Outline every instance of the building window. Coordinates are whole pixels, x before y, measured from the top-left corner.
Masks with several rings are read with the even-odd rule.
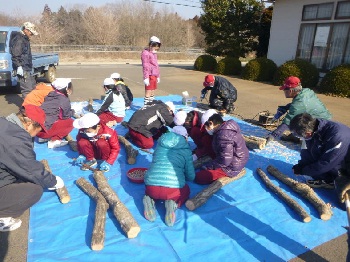
[[[303,9],[303,14],[302,19],[303,21],[318,20],[324,20],[331,19],[332,17],[334,3],[325,3],[324,4],[310,5],[305,5]]]
[[[345,1],[341,2],[338,2],[335,18],[338,19],[350,18],[350,1]]]

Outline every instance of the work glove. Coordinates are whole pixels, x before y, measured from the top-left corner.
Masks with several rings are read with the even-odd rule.
[[[86,157],[83,155],[79,155],[77,159],[74,161],[78,164],[82,164],[86,161]]]
[[[61,177],[57,176],[55,176],[56,180],[57,181],[55,186],[47,189],[51,190],[56,190],[60,188],[64,187],[64,182]]]
[[[111,169],[111,165],[105,161],[103,161],[100,166],[100,170],[102,171],[106,171],[107,172]]]
[[[302,166],[299,164],[297,164],[293,166],[292,169],[295,175],[300,175],[302,172]]]
[[[199,158],[195,155],[197,154],[193,154],[192,156],[194,162],[195,161]]]
[[[150,85],[150,81],[149,78],[145,78],[147,79],[144,79],[144,83],[147,87],[148,86]]]
[[[157,83],[160,83],[160,78],[158,76],[157,81]]]
[[[17,69],[17,75],[21,76],[22,78],[24,76],[24,72],[22,66],[19,66]]]

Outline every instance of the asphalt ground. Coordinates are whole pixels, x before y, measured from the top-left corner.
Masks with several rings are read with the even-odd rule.
[[[67,77],[72,79],[74,90],[70,101],[85,101],[91,98],[99,100],[104,93],[102,87],[103,80],[112,73],[116,72],[120,73],[126,83],[131,89],[135,97],[144,97],[144,91],[141,64],[138,62],[122,63],[118,64],[112,63],[107,64],[89,63],[68,63],[59,65],[57,69],[57,77]],[[248,81],[233,77],[225,77],[238,89],[238,98],[235,104],[236,108],[234,116],[247,120],[258,119],[258,113],[264,111],[275,112],[278,105],[284,105],[292,101],[285,98],[283,92],[273,85]],[[174,94],[181,95],[182,92],[187,91],[191,96],[195,96],[199,98],[202,85],[206,73],[195,71],[193,69],[193,63],[185,63],[163,62],[161,65],[161,76],[158,90],[156,92],[156,96],[166,96],[170,94]],[[20,228],[12,232],[0,232],[0,261],[9,262],[19,262],[26,261],[27,255],[29,210],[21,216],[23,222]],[[347,239],[347,235],[345,234],[324,244],[291,260],[292,262],[303,261],[346,261],[346,257],[348,250]],[[350,126],[350,100],[346,98],[333,97],[322,95],[318,95],[321,100],[333,115],[333,120],[338,121]],[[10,90],[1,89],[0,92],[0,103],[1,105],[0,116],[6,116],[17,111],[22,102],[21,97]]]

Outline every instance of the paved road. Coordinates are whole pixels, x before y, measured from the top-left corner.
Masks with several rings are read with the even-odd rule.
[[[135,97],[144,97],[144,89],[142,81],[141,64],[65,64],[58,67],[58,77],[68,77],[73,79],[74,92],[71,97],[71,101],[84,101],[90,98],[99,99],[103,93],[102,84],[104,79],[114,72],[119,72],[131,89]],[[238,91],[238,99],[236,105],[237,109],[235,113],[244,119],[253,119],[259,112],[267,110],[274,113],[278,105],[283,105],[290,102],[277,87],[272,85],[242,80],[238,78],[227,77],[235,86]],[[171,94],[180,94],[184,91],[188,91],[190,95],[199,97],[205,73],[194,71],[192,69],[192,65],[184,64],[163,64],[161,67],[161,80],[159,88],[155,95],[164,96]],[[28,217],[28,211],[22,217],[23,223],[21,228],[11,233],[0,233],[0,261],[9,262],[19,262],[26,261]],[[343,235],[304,254],[291,261],[345,261],[347,250],[347,236]],[[333,119],[350,126],[350,118],[348,115],[350,111],[350,100],[344,98],[328,97],[320,94],[319,97],[326,105],[333,115]],[[21,103],[20,96],[4,90],[0,91],[0,103],[1,105],[0,116],[5,116],[17,111],[18,107]]]

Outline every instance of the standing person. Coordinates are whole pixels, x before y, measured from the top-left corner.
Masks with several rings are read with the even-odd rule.
[[[112,73],[110,77],[111,78],[114,80],[116,86],[119,87],[121,94],[122,94],[125,101],[125,108],[129,110],[133,100],[133,95],[130,89],[125,83],[123,79],[120,75],[119,73]]]
[[[105,93],[105,97],[100,108],[96,113],[99,117],[102,123],[110,127],[111,127],[121,122],[125,116],[125,101],[122,94],[120,89],[120,85],[116,86],[114,80],[111,78],[105,78],[103,85]]]
[[[70,78],[57,78],[52,84],[54,90],[49,93],[45,98],[41,106],[45,113],[46,117],[45,126],[48,132],[40,132],[36,135],[39,137],[39,142],[48,142],[48,148],[54,148],[63,146],[69,143],[70,146],[73,151],[77,150],[75,141],[73,141],[69,134],[73,128],[73,121],[74,111],[71,107],[71,104],[69,98],[73,91],[73,86]],[[63,140],[64,137],[67,140]]]
[[[161,101],[155,100],[153,102],[147,105],[136,111],[132,116],[127,124],[129,130],[129,134],[130,138],[134,144],[143,149],[148,149],[152,148],[154,144],[154,140],[159,138],[163,133],[168,131],[167,126],[171,127],[174,125],[173,120],[173,116],[175,109],[175,105],[171,102],[167,102],[165,103]]]
[[[102,160],[99,169],[108,172],[114,163],[118,156],[120,149],[118,138],[116,131],[101,123],[99,118],[96,114],[92,113],[88,113],[78,119],[74,120],[73,124],[75,128],[79,129],[77,137],[78,150],[79,154],[78,158],[76,159],[76,163],[83,164],[80,170],[90,170],[87,168],[97,166],[97,160]]]
[[[221,112],[230,114],[234,112],[235,106],[234,108],[234,103],[237,99],[237,91],[235,87],[226,79],[222,77],[218,76],[210,75],[210,74],[205,77],[203,84],[204,88],[201,92],[201,98],[204,98],[208,90],[212,90],[211,91],[209,99],[209,103],[212,108],[216,109]]]
[[[146,219],[152,222],[156,220],[156,212],[154,202],[154,200],[165,200],[165,209],[166,207],[165,221],[166,225],[173,226],[175,222],[175,212],[189,197],[190,193],[190,189],[186,182],[186,181],[193,181],[195,176],[195,172],[192,161],[191,150],[187,141],[188,135],[186,129],[182,126],[175,126],[171,132],[166,133],[161,136],[154,152],[152,162],[145,175],[145,184],[146,186],[145,195],[143,199],[144,209],[144,214]]]
[[[23,100],[29,92],[34,89],[36,84],[34,76],[32,74],[33,69],[31,48],[30,43],[30,38],[34,35],[38,35],[34,24],[30,22],[25,22],[21,28],[21,31],[12,33],[10,43],[10,52],[12,56],[12,66],[14,71],[14,75],[17,75],[21,90]]]
[[[39,201],[43,193],[43,189],[55,190],[64,186],[64,183],[62,179],[45,170],[43,164],[36,160],[36,155],[33,149],[33,144],[32,139],[40,131],[45,131],[45,113],[41,108],[33,105],[26,105],[16,114],[12,114],[5,118],[0,117],[0,152],[0,231],[11,231],[20,227],[22,222],[18,217],[22,215],[25,211]]]
[[[249,150],[247,149],[245,141],[238,125],[234,120],[223,121],[222,117],[218,114],[213,114],[204,125],[209,135],[213,135],[213,140],[212,144],[216,157],[211,162],[207,163],[201,167],[201,170],[196,173],[195,182],[199,184],[209,184],[218,179],[226,176],[233,177],[238,175],[243,169],[249,158]]]
[[[274,117],[275,120],[279,119],[283,114],[287,113],[281,125],[278,126],[277,129],[270,133],[267,138],[267,143],[277,138],[281,137],[283,133],[289,129],[289,125],[292,118],[299,114],[303,113],[307,113],[311,114],[315,118],[331,119],[332,116],[325,106],[311,89],[306,88],[302,88],[301,82],[299,78],[294,76],[291,76],[285,79],[284,85],[279,88],[279,90],[283,90],[286,98],[291,98],[293,99],[291,103],[283,107],[279,107]]]
[[[311,176],[314,180],[308,180],[307,183],[310,187],[317,188],[323,188],[334,189],[334,180],[340,175],[345,175],[350,177],[350,128],[340,123],[318,118],[314,118],[311,114],[303,113],[294,117],[290,123],[290,129],[294,134],[303,139],[303,144],[300,155],[300,159],[297,164],[293,166],[293,170],[294,174]]]
[[[157,88],[157,85],[160,81],[160,74],[157,56],[157,52],[161,45],[159,38],[153,35],[150,39],[148,47],[143,50],[141,56],[144,83],[145,85],[145,93],[144,102],[145,106],[148,102],[152,102],[154,99],[154,93]]]

